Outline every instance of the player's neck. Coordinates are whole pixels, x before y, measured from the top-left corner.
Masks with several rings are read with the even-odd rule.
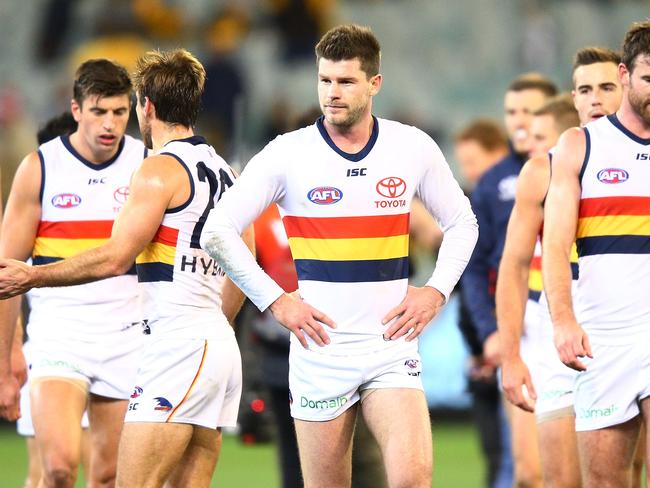
[[[184,126],[177,124],[168,124],[158,121],[152,123],[151,131],[152,141],[154,153],[157,153],[164,145],[173,140],[185,139],[194,135],[193,128]]]
[[[367,145],[372,133],[374,121],[370,112],[367,112],[354,126],[346,127],[336,126],[328,123],[326,119],[324,121],[324,126],[328,134],[336,146],[340,149],[348,153],[353,154],[361,150]]]
[[[616,114],[619,121],[624,127],[637,136],[643,139],[650,139],[650,124],[643,119],[631,106],[626,95],[625,94],[620,107]]]
[[[111,151],[95,151],[90,144],[89,145],[79,131],[76,131],[69,136],[69,140],[70,144],[75,151],[88,162],[94,165],[101,165],[114,158],[119,150],[120,146],[118,143]]]

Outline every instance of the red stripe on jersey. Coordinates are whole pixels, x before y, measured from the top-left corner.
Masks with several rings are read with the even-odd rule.
[[[87,239],[110,238],[113,224],[113,220],[103,220],[101,221],[67,221],[63,222],[45,221],[40,221],[37,233],[37,237],[57,238],[78,239]]]
[[[579,218],[590,217],[605,216],[628,215],[650,215],[650,197],[628,196],[612,197],[586,198],[580,201]]]
[[[530,264],[530,269],[533,270],[541,270],[541,256],[533,256],[533,257]]]
[[[404,214],[372,216],[338,217],[312,217],[284,216],[283,221],[287,237],[318,238],[324,239],[331,238],[361,238],[386,237],[404,235],[409,234],[409,213]]]
[[[160,243],[169,246],[176,247],[178,236],[179,230],[177,229],[161,225],[152,240],[153,243]]]

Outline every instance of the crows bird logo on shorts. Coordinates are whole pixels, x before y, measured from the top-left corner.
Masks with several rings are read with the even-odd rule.
[[[628,180],[629,176],[628,172],[622,169],[616,168],[607,168],[598,172],[597,177],[600,182],[607,184],[613,184],[622,183]]]
[[[334,187],[324,186],[315,188],[309,191],[307,196],[309,200],[313,203],[320,205],[328,205],[336,203],[341,200],[343,195],[342,191]]]
[[[137,398],[143,393],[143,389],[141,387],[137,386],[135,386],[134,390],[130,398]]]
[[[162,397],[155,397],[154,400],[156,403],[156,407],[155,405],[154,410],[161,411],[170,411],[173,407],[172,405],[166,398]]]

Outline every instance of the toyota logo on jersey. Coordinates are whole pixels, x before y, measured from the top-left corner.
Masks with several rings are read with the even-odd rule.
[[[123,186],[118,188],[114,191],[114,197],[115,201],[121,204],[125,204],[129,194],[129,187],[127,186]]]
[[[397,198],[401,196],[405,193],[406,189],[406,184],[404,180],[398,177],[386,177],[379,181],[376,186],[376,191],[382,196],[388,198]]]

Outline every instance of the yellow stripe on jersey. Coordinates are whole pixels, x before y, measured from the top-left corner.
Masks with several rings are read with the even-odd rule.
[[[530,290],[540,292],[543,288],[542,274],[540,270],[534,270],[532,268],[529,272],[528,287]]]
[[[136,259],[136,264],[140,264],[158,262],[168,264],[173,266],[174,264],[176,252],[176,247],[163,244],[159,242],[150,242],[147,246]]]
[[[374,260],[400,258],[408,255],[409,241],[409,235],[399,235],[401,236],[381,237],[376,238],[324,239],[293,237],[289,239],[290,248],[294,259],[312,259],[326,261],[341,261]]]
[[[642,235],[646,236],[650,235],[650,216],[637,216],[624,215],[620,216],[605,216],[585,217],[578,219],[577,238],[600,236],[627,235]]]
[[[34,242],[33,256],[42,256],[62,258],[68,258],[104,244],[108,239],[104,238],[92,239],[71,239],[61,238],[37,237]]]

